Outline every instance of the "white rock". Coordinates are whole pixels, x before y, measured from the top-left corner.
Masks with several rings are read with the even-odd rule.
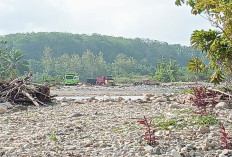
[[[7,102],[3,103],[0,103],[0,107],[4,107],[8,109],[12,109],[13,107],[13,105],[11,103]]]
[[[68,106],[70,104],[66,102],[63,102],[62,101],[61,106]]]
[[[172,156],[175,157],[181,157],[181,155],[178,151],[174,150],[172,150],[171,153]]]
[[[195,152],[194,155],[196,157],[203,157],[204,155],[198,152]]]
[[[227,155],[221,154],[219,154],[219,157],[227,157]]]
[[[214,141],[210,142],[209,140],[206,140],[206,146],[210,147],[214,148],[212,147],[217,147],[218,145],[218,143]]]
[[[67,102],[67,98],[65,97],[64,97],[59,101],[63,102]]]
[[[216,104],[215,109],[223,109],[227,108],[227,103],[225,102],[218,102],[220,103]]]
[[[4,114],[7,110],[5,107],[0,107],[0,114]]]
[[[192,149],[189,153],[190,156],[193,157],[194,157],[195,152],[194,152]]]
[[[229,120],[232,120],[232,113],[230,115],[229,113],[229,117],[228,115]]]
[[[153,148],[152,146],[148,145],[149,146],[145,146],[144,148],[146,152],[150,152]]]
[[[223,149],[225,150],[222,150],[221,154],[229,154],[229,150],[227,149]]]

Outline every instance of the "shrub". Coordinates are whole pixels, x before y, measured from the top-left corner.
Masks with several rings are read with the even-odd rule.
[[[213,110],[216,104],[215,97],[216,99],[216,94],[215,92],[210,90],[209,92],[210,96],[208,96],[207,89],[205,86],[195,85],[197,86],[189,87],[192,89],[194,97],[193,95],[190,99],[198,109],[198,111],[196,113],[203,115],[208,115],[208,114],[212,115],[213,114]]]
[[[227,149],[231,148],[232,144],[231,141],[232,137],[229,137],[229,132],[226,132],[224,125],[222,125],[221,130],[218,132],[221,133],[221,138],[220,138],[222,146]]]
[[[137,122],[141,124],[142,124],[146,127],[146,131],[144,135],[145,140],[146,140],[149,145],[153,145],[157,144],[156,138],[155,135],[155,129],[151,129],[152,121],[152,119],[149,123],[146,117],[144,115],[144,119],[143,119]]]

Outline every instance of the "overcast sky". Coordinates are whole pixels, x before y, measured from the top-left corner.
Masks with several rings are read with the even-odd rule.
[[[173,44],[189,45],[189,39],[192,32],[197,29],[209,29],[210,25],[204,18],[190,14],[190,8],[186,7],[179,7],[175,6],[175,0],[0,0],[0,35],[4,35],[13,33],[36,32],[66,32],[82,34],[89,34],[96,33],[104,35],[120,36],[128,38],[148,38],[154,40],[164,41]]]

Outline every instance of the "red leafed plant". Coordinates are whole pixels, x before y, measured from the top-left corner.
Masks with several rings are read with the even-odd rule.
[[[215,97],[216,99],[216,93],[213,91],[209,91],[210,93],[210,97],[207,93],[207,88],[204,86],[199,86],[197,85],[193,87],[190,87],[193,91],[194,96],[191,97],[190,100],[193,101],[194,105],[197,106],[198,110],[198,112],[196,113],[203,115],[213,114],[213,110],[216,104]],[[206,109],[209,108],[209,110]]]
[[[221,133],[221,138],[220,138],[222,146],[227,149],[231,148],[232,146],[232,145],[231,141],[232,137],[229,136],[229,132],[226,132],[224,125],[222,125],[221,130],[218,132]]]
[[[146,117],[144,115],[144,119],[138,121],[138,123],[142,124],[146,127],[146,131],[144,135],[144,139],[146,140],[149,145],[153,145],[157,144],[156,138],[155,135],[155,129],[151,129],[152,121],[152,119],[149,123]]]

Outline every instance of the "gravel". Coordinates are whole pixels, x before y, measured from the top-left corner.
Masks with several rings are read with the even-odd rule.
[[[31,106],[24,110],[17,110],[10,109],[5,113],[0,115],[0,155],[8,157],[12,156],[62,156],[80,157],[83,156],[136,156],[155,156],[178,157],[180,156],[201,157],[229,156],[232,152],[230,149],[225,149],[221,146],[220,141],[219,125],[205,126],[200,126],[193,123],[194,112],[194,108],[189,100],[189,95],[178,94],[171,88],[167,90],[162,94],[163,91],[154,87],[140,87],[127,87],[117,88],[94,87],[89,94],[86,89],[92,88],[92,87],[83,87],[83,91],[78,87],[69,87],[64,89],[58,89],[51,92],[61,94],[58,96],[71,95],[87,96],[98,95],[125,95],[126,92],[129,95],[144,95],[144,99],[139,101],[126,100],[120,99],[114,100],[110,99],[98,100],[93,99],[84,101],[80,103],[80,101],[63,100],[59,101],[54,105],[50,105],[47,107],[35,107]],[[157,143],[153,147],[147,144],[143,136],[145,132],[144,126],[138,123],[144,115],[156,125],[161,122],[174,121],[173,125],[169,125],[165,130],[155,125],[156,131]],[[231,109],[218,109],[215,111],[218,115],[218,119],[224,123],[226,127],[230,129],[231,124],[227,116],[231,114]],[[105,91],[101,88],[108,89]],[[131,88],[131,91],[126,91]]]

